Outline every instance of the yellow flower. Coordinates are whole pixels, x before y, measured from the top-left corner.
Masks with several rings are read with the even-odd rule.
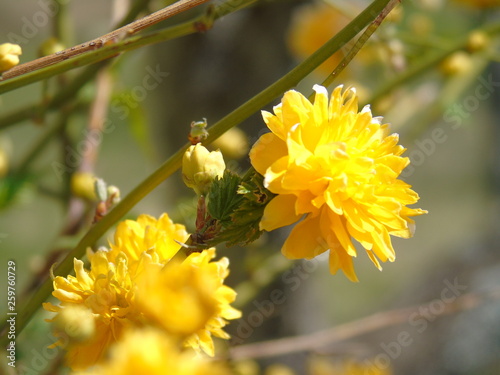
[[[216,262],[211,261],[215,256],[215,249],[211,248],[200,253],[193,253],[185,260],[183,264],[192,268],[202,270],[210,275],[209,279],[216,282],[216,289],[213,295],[216,301],[216,310],[204,327],[193,334],[185,341],[185,345],[192,347],[197,351],[201,350],[210,356],[214,356],[214,346],[211,335],[224,339],[229,339],[230,337],[222,328],[227,324],[227,320],[237,319],[241,317],[241,312],[229,305],[236,299],[236,292],[229,287],[223,284],[224,279],[228,276],[229,272],[228,268],[229,262],[228,258],[223,258]]]
[[[114,243],[110,243],[110,256],[111,261],[121,252],[125,253],[130,261],[137,261],[143,252],[147,252],[155,256],[155,262],[165,263],[171,259],[177,252],[180,248],[179,242],[183,243],[187,240],[189,236],[185,229],[184,225],[173,223],[168,214],[164,213],[157,219],[151,216],[143,214],[138,217],[137,220],[127,220],[118,224],[114,237]]]
[[[322,46],[331,38],[349,23],[349,19],[343,15],[333,7],[322,2],[315,2],[315,3],[304,5],[298,8],[294,14],[288,34],[288,46],[292,53],[300,59],[304,59],[308,57]],[[340,51],[338,51],[323,63],[322,63],[318,69],[322,74],[330,74],[342,59],[344,54]]]
[[[295,226],[282,248],[283,255],[293,259],[303,258],[310,259],[330,249],[330,271],[334,273],[341,268],[350,280],[358,281],[351,260],[358,254],[350,238],[356,239],[365,249],[372,262],[380,269],[379,258],[382,262],[395,260],[390,235],[406,238],[412,237],[415,222],[409,217],[423,214],[427,211],[406,207],[418,201],[419,197],[408,184],[398,179],[399,174],[409,163],[409,159],[401,156],[405,149],[398,144],[398,134],[389,135],[388,124],[381,125],[381,118],[373,118],[368,106],[359,112],[354,88],[342,92],[342,86],[335,88],[329,102],[327,90],[315,84],[316,97],[313,105],[301,94],[293,90],[286,92],[280,104],[274,108],[274,115],[264,111],[263,118],[271,132],[263,135],[250,151],[250,158],[253,166],[264,178],[264,185],[272,192],[278,195],[266,206],[260,228],[268,231],[297,222],[305,215],[304,219]]]
[[[235,292],[223,284],[228,272],[228,261],[224,258],[216,262],[210,262],[215,256],[215,249],[193,254],[180,263],[170,260],[180,246],[171,239],[185,240],[187,236],[183,226],[175,225],[165,213],[159,220],[142,214],[137,221],[127,220],[119,225],[110,251],[101,249],[94,253],[89,252],[90,269],[86,270],[81,260],[74,260],[75,276],[55,277],[53,295],[61,302],[57,306],[50,303],[44,304],[44,309],[58,313],[52,321],[60,322],[65,309],[80,306],[89,310],[94,320],[94,335],[75,340],[62,329],[56,327],[55,334],[62,339],[53,345],[62,345],[64,341],[68,342],[67,364],[74,370],[84,369],[102,361],[110,344],[121,338],[124,332],[132,327],[151,325],[163,328],[167,332],[185,341],[186,346],[200,347],[213,355],[212,335],[229,338],[222,329],[228,319],[239,317],[239,312],[228,305],[234,300]]]
[[[19,58],[18,56],[22,54],[22,50],[20,46],[16,44],[6,43],[0,45],[0,73],[8,70],[19,64]]]
[[[87,339],[76,342],[69,340],[66,359],[69,366],[73,369],[84,369],[100,361],[104,356],[109,345],[120,337],[127,327],[143,324],[142,314],[134,309],[133,300],[134,289],[131,275],[128,271],[128,259],[123,253],[116,257],[115,263],[109,262],[106,250],[99,250],[91,257],[91,266],[89,271],[85,271],[83,261],[74,259],[75,276],[70,275],[66,278],[58,276],[53,280],[54,288],[53,296],[61,302],[58,306],[48,303],[42,304],[46,310],[58,313],[53,320],[58,321],[58,315],[63,313],[64,308],[79,306],[83,306],[91,310],[94,317],[95,334]],[[60,336],[65,332],[55,331],[56,336]],[[62,339],[53,345],[62,345]]]
[[[142,272],[137,281],[136,304],[149,321],[154,322],[175,336],[186,337],[203,328],[211,316],[215,313],[217,301],[213,297],[221,280],[211,276],[206,268],[195,268],[188,262],[179,262],[173,261],[164,267],[149,268],[147,272]]]
[[[191,351],[181,351],[172,338],[160,331],[152,329],[144,329],[127,332],[122,339],[111,348],[109,360],[87,372],[81,373],[73,373],[73,375],[135,375],[139,374],[158,375],[170,374],[175,375],[229,375],[229,371],[225,366],[202,357],[195,356]]]
[[[199,143],[196,144],[189,147],[184,154],[182,165],[182,174],[184,182],[188,187],[193,188],[197,194],[205,195],[212,181],[217,177],[221,178],[224,175],[225,165],[221,151],[214,151],[210,152],[203,146]]]

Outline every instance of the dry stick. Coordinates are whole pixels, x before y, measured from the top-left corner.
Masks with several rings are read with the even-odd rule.
[[[8,79],[46,67],[83,53],[97,49],[115,42],[158,23],[168,18],[188,10],[201,4],[208,2],[210,0],[181,0],[143,18],[135,21],[102,36],[92,40],[45,57],[40,58],[17,66],[3,73],[2,80]]]
[[[102,135],[104,123],[107,116],[112,90],[112,80],[108,70],[103,70],[98,73],[96,81],[96,95],[91,107],[89,119],[88,130],[85,141],[86,145],[83,155],[83,159],[79,169],[82,172],[93,172],[97,157],[100,142],[91,139],[93,135]]]
[[[317,350],[326,345],[342,341],[387,327],[403,323],[409,320],[410,315],[415,314],[419,317],[426,318],[419,308],[426,304],[420,304],[420,305],[407,308],[390,310],[378,313],[325,330],[301,336],[285,338],[258,343],[238,346],[230,349],[230,358],[234,360],[239,360],[251,358],[258,358],[271,357],[303,351],[313,350]],[[442,311],[433,315],[437,317],[451,314],[455,312],[471,309],[478,306],[489,299],[494,300],[500,298],[500,286],[491,288],[488,292],[482,293],[469,293],[459,297],[455,301],[448,303]],[[429,301],[428,305],[434,301]]]

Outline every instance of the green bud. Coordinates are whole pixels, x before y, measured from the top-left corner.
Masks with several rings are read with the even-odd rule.
[[[74,195],[81,198],[85,199],[89,201],[96,201],[97,199],[96,193],[94,187],[96,182],[96,178],[93,174],[86,172],[77,172],[72,175],[71,180],[71,190]]]
[[[107,195],[111,200],[110,204],[111,203],[113,205],[117,204],[120,200],[121,199],[120,195],[120,191],[117,186],[111,185],[107,187]]]
[[[201,142],[205,140],[208,136],[208,132],[206,129],[207,125],[207,121],[205,118],[201,121],[195,121],[191,122],[191,130],[189,134],[188,138],[193,145]]]
[[[108,196],[107,185],[105,181],[99,178],[98,177],[95,181],[94,185],[95,193],[98,199],[98,201],[102,202],[107,200]]]
[[[213,180],[217,177],[222,178],[225,168],[224,160],[221,152],[217,151],[209,152],[205,147],[198,143],[189,147],[183,157],[182,173],[184,182],[187,186],[195,190],[198,195],[205,195]]]

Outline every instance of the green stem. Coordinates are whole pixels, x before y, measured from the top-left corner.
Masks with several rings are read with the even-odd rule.
[[[210,134],[206,141],[207,145],[233,126],[237,125],[287,90],[294,86],[355,36],[361,30],[374,20],[391,0],[376,0],[342,30],[312,55],[280,79],[232,112],[223,118],[208,130]],[[54,275],[68,275],[72,270],[74,258],[81,258],[84,254],[87,247],[91,247],[111,226],[119,220],[142,199],[157,186],[176,171],[181,165],[183,155],[189,144],[182,147],[152,174],[142,182],[119,203],[100,221],[93,226],[80,241],[76,247],[54,268]],[[21,332],[43,301],[49,296],[52,289],[52,282],[48,277],[39,289],[20,308],[17,323],[17,332]],[[3,324],[1,332],[7,327]]]
[[[346,55],[330,75],[326,78],[322,84],[325,87],[327,87],[333,83],[333,82],[344,69],[352,60],[372,35],[378,28],[387,15],[391,12],[394,7],[399,4],[399,0],[391,0],[384,9],[377,17],[366,29]]]
[[[55,38],[65,46],[71,45],[72,36],[72,32],[69,21],[67,1],[55,0],[58,7],[57,11],[55,15],[53,24],[54,30],[53,34]]]

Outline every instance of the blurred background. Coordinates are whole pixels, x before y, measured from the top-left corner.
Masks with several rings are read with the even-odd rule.
[[[417,205],[430,213],[417,218],[416,236],[410,240],[392,239],[398,259],[379,272],[363,254],[354,262],[360,283],[350,283],[342,274],[330,275],[325,259],[292,263],[277,255],[290,228],[267,234],[246,248],[220,246],[219,254],[231,260],[230,286],[236,287],[247,280],[269,280],[244,308],[244,317],[228,326],[235,345],[314,333],[392,309],[409,308],[394,318],[395,324],[380,323],[380,328],[317,348],[239,363],[241,374],[353,374],[372,363],[384,374],[500,374],[500,302],[489,293],[500,288],[500,162],[499,93],[500,79],[498,36],[477,30],[500,23],[499,1],[403,0],[329,89],[339,84],[355,86],[363,105],[370,102],[374,115],[381,115],[399,133],[412,163],[403,176],[422,197]],[[128,52],[115,60],[100,80],[112,88],[103,113],[107,125],[97,143],[96,160],[85,167],[92,173],[119,188],[123,197],[187,141],[191,122],[206,118],[209,126],[275,81],[323,44],[368,5],[369,1],[275,1],[258,1],[251,7],[223,17],[208,31]],[[64,119],[64,131],[46,142],[39,152],[33,153],[48,131],[59,125],[68,106],[31,120],[0,128],[0,267],[3,286],[8,259],[17,262],[18,298],[43,268],[48,253],[73,247],[87,230],[89,222],[71,226],[71,209],[93,210],[93,203],[76,197],[70,186],[71,176],[77,169],[89,123],[88,113],[99,84],[92,81],[80,91],[76,113]],[[37,58],[40,48],[54,33],[54,0],[20,0],[0,4],[0,42],[17,42],[23,47],[22,63]],[[68,19],[58,40],[67,47],[105,34],[130,6],[127,1],[66,0],[58,3]],[[127,217],[134,218],[143,212],[157,217],[164,212],[193,231],[196,200],[177,172],[134,207]],[[53,339],[45,322],[48,314],[41,311],[18,338],[18,364],[36,374],[52,373],[54,366],[43,350]],[[224,152],[228,166],[241,173],[249,167],[248,148],[267,130],[258,112],[215,145]],[[0,96],[0,119],[31,104],[40,103],[77,73],[72,72]],[[349,45],[300,83],[297,89],[306,95],[336,67]],[[276,289],[283,292],[283,298],[268,311],[262,307]],[[203,11],[203,6],[165,22],[174,25]],[[470,292],[477,298],[456,306],[446,296],[462,297]],[[150,12],[168,4],[163,1],[149,1]],[[262,322],[247,320],[256,311],[263,316]],[[7,299],[1,298],[0,306],[4,312]],[[454,46],[462,42],[463,47],[453,53]],[[359,368],[344,364],[358,362]],[[100,241],[105,246],[109,235]]]

